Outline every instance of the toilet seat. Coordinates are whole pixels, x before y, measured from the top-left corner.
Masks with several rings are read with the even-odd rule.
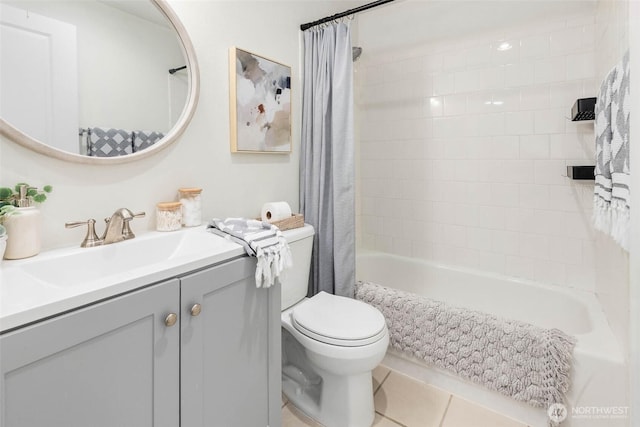
[[[320,293],[296,306],[291,313],[292,324],[296,330],[310,338],[328,344],[347,347],[365,346],[378,341],[386,335],[386,323],[383,315],[375,308],[361,301],[329,294],[325,292]]]

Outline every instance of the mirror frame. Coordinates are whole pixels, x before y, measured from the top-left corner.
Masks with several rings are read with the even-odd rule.
[[[181,115],[170,131],[159,142],[144,150],[123,156],[113,157],[94,157],[71,153],[50,146],[26,134],[13,126],[0,117],[0,135],[27,148],[44,155],[73,163],[104,165],[122,164],[131,162],[151,156],[175,142],[184,133],[194,114],[199,99],[199,73],[195,50],[186,30],[179,18],[165,0],[149,0],[168,20],[176,31],[181,42],[189,76],[189,81],[187,101]]]

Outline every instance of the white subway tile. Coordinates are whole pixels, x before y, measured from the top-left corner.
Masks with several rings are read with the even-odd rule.
[[[505,66],[505,87],[517,87],[530,85],[534,83],[534,62],[523,62],[516,64],[510,64]]]
[[[550,103],[550,108],[563,108],[565,112],[565,115],[569,116],[571,108],[576,100],[582,97],[583,91],[582,83],[579,81],[568,81],[570,82],[553,83],[549,85]]]
[[[498,230],[493,230],[491,234],[491,248],[494,252],[506,255],[515,256],[519,255],[519,249],[520,233],[510,231]]]
[[[474,91],[479,90],[481,73],[477,70],[467,70],[455,72],[454,77],[454,88],[456,93],[461,93]]]
[[[552,32],[550,38],[550,51],[551,55],[559,55],[573,53],[582,47],[584,35],[583,34],[583,27],[573,27]]]
[[[470,204],[463,204],[459,203],[454,216],[454,224],[469,227],[478,227],[478,206]]]
[[[524,135],[520,137],[520,159],[545,159],[549,158],[549,135]]]
[[[540,110],[549,108],[550,104],[550,90],[548,85],[538,85],[534,86],[524,87],[520,89],[520,110]]]
[[[493,136],[489,144],[490,148],[485,158],[498,159],[519,159],[519,136],[504,135],[502,136]],[[505,119],[505,127],[506,125],[506,117]]]
[[[536,259],[534,262],[534,280],[544,283],[560,285],[565,285],[566,281],[566,275],[565,264],[551,260],[542,260]]]
[[[595,77],[595,67],[596,65],[594,52],[589,52],[585,53],[575,54],[567,56],[566,63],[566,79],[568,80],[587,79]]]
[[[432,243],[426,242],[412,241],[412,257],[420,259],[432,260],[434,256],[434,248]]]
[[[488,179],[492,182],[515,183],[534,183],[534,161],[530,160],[500,160],[498,161],[491,161],[488,173]]]
[[[427,222],[426,225],[425,237],[426,241],[433,243],[440,244],[444,243],[444,233],[443,229],[442,224],[434,222]]]
[[[491,184],[482,182],[467,182],[467,193],[465,199],[467,202],[477,206],[478,205],[486,204],[490,202],[491,198]]]
[[[505,216],[505,220],[502,228],[510,231],[527,232],[533,232],[532,228],[535,218],[533,209],[515,208],[504,208]]]
[[[499,254],[488,252],[478,252],[478,268],[485,271],[501,274],[504,274],[506,267],[506,259],[503,254]]]
[[[433,168],[433,179],[437,181],[451,181],[456,179],[456,161],[454,160],[441,159],[441,160],[434,161]]]
[[[382,217],[363,215],[362,217],[363,225],[363,233],[376,234],[380,233],[382,226]]]
[[[538,184],[565,185],[569,185],[569,178],[567,177],[566,164],[563,160],[535,160],[535,183]]]
[[[596,292],[596,268],[592,265],[570,265],[566,265],[566,285],[575,288],[590,292]]]
[[[581,265],[583,261],[582,252],[582,239],[559,237],[550,237],[550,258],[555,261],[561,262],[565,264]]]
[[[525,233],[521,233],[519,241],[520,248],[519,249],[520,256],[529,257],[534,259],[543,260],[549,259],[549,238],[546,236],[535,234]]]
[[[520,207],[524,208],[539,209],[545,209],[549,208],[549,185],[527,184],[520,184]]]
[[[517,256],[506,256],[506,262],[505,273],[508,275],[525,279],[533,280],[534,274],[534,260],[530,258]]]
[[[452,94],[443,97],[444,101],[444,116],[451,116],[462,115],[466,113],[466,106],[467,100],[466,95],[462,94]]]
[[[518,184],[504,183],[491,183],[491,194],[490,203],[495,206],[518,207],[520,202],[520,193]]]
[[[441,224],[449,224],[454,215],[455,204],[447,202],[434,201],[432,205],[433,211],[433,218],[434,222]]]
[[[472,227],[467,228],[467,245],[469,248],[481,251],[487,251],[491,250],[491,236],[492,231],[488,229],[482,228]]]
[[[475,132],[469,134],[469,136],[475,136],[473,135],[482,136],[503,135],[505,130],[505,117],[504,113],[494,113],[490,114],[477,115],[477,127]]]
[[[489,43],[485,43],[467,48],[463,53],[466,59],[466,64],[468,68],[478,68],[487,66],[491,64],[492,58],[492,48]]]
[[[439,117],[443,115],[444,109],[444,100],[442,96],[437,97],[436,96],[432,97],[428,97],[424,99],[423,108],[423,115],[427,117]]]
[[[464,248],[459,248],[456,252],[455,260],[455,264],[461,266],[465,268],[478,268],[479,260],[479,253],[475,250]]]
[[[443,152],[444,158],[451,159],[463,159],[467,157],[467,149],[466,151],[467,144],[467,140],[464,138],[449,138],[444,145]]]
[[[459,203],[465,200],[466,192],[466,184],[462,182],[453,181],[449,181],[442,184],[444,189],[445,197],[445,202]]]
[[[392,253],[401,256],[412,257],[412,242],[410,239],[406,239],[394,237],[392,240]]]
[[[467,63],[467,52],[463,50],[461,51],[452,51],[448,52],[443,55],[443,60],[442,69],[445,71],[455,71],[460,70],[465,68]]]
[[[530,222],[529,231],[538,234],[549,236],[560,236],[563,234],[564,218],[563,212],[555,210],[540,210],[536,209]]]
[[[534,80],[536,84],[540,84],[564,81],[566,77],[566,61],[564,56],[560,57],[555,57],[536,60],[534,63]]]
[[[443,95],[447,94],[454,93],[454,74],[450,73],[440,73],[433,76],[433,96]]]
[[[522,112],[509,112],[505,113],[505,135],[519,135],[532,134],[534,131],[534,114],[530,111],[526,111]]]
[[[433,117],[433,138],[440,138],[457,137],[462,136],[462,131],[460,127],[460,117]]]
[[[382,160],[362,160],[360,166],[360,178],[389,178],[393,175],[393,170],[392,166],[388,161]]]
[[[493,64],[500,64],[502,65],[518,63],[520,56],[520,45],[519,40],[509,39],[495,41],[492,45],[492,60]]]
[[[458,247],[467,247],[467,231],[466,227],[454,225],[443,225],[445,244]]]
[[[459,248],[451,246],[444,244],[435,244],[433,257],[434,261],[447,265],[455,265],[456,259],[456,255]]]
[[[488,206],[479,206],[478,211],[478,226],[480,227],[492,229],[504,229],[504,225],[506,220],[506,213],[504,207]]]
[[[595,158],[595,137],[591,134],[580,134],[572,133],[570,134],[558,134],[550,135],[550,158],[555,159],[569,159],[576,160],[575,165],[582,163],[587,164],[592,163]]]
[[[540,58],[547,56],[549,53],[549,35],[545,33],[540,35],[535,35],[524,37],[520,40],[520,60]]]
[[[487,90],[480,91],[466,94],[467,102],[467,109],[468,113],[473,114],[483,114],[490,113],[495,111],[493,104],[493,96],[491,91]]]
[[[506,89],[497,89],[492,92],[491,102],[490,106],[492,107],[494,111],[515,111],[520,109],[520,90],[513,88],[508,88]]]
[[[426,74],[429,75],[442,71],[443,59],[443,54],[431,54],[424,57],[423,62],[423,69]]]
[[[549,189],[549,201],[552,208],[562,211],[582,211],[582,203],[581,194],[572,186],[564,186],[552,185]]]
[[[390,236],[385,236],[377,234],[374,237],[374,246],[375,250],[383,252],[391,252],[392,254],[393,248],[393,238]]]
[[[565,212],[563,219],[564,220],[563,235],[568,237],[572,237],[589,240],[593,240],[599,233],[593,227],[591,219],[591,215],[588,215],[583,212]]]
[[[506,73],[504,64],[496,66],[485,68],[478,70],[479,76],[478,86],[478,90],[500,89],[505,87],[505,73]]]

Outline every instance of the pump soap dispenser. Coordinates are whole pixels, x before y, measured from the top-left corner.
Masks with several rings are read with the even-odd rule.
[[[6,249],[4,256],[5,259],[21,259],[37,255],[40,251],[41,247],[40,212],[33,204],[32,198],[26,195],[29,188],[25,185],[19,186],[19,197],[16,201],[17,208],[14,214],[5,218],[4,224],[8,237]]]

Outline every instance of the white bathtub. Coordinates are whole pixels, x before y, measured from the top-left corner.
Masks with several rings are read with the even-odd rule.
[[[376,252],[359,252],[356,258],[356,279],[367,281],[473,309],[547,328],[557,328],[577,338],[573,359],[572,386],[567,396],[569,416],[561,425],[565,427],[616,427],[629,425],[628,417],[620,414],[628,407],[627,385],[625,360],[619,345],[612,333],[595,294],[474,271],[447,267],[425,261]],[[535,408],[461,379],[443,371],[428,366],[420,361],[390,349],[383,363],[394,369],[505,414],[526,423],[532,427],[547,427],[548,418],[545,410]],[[619,414],[610,417],[607,413]]]

